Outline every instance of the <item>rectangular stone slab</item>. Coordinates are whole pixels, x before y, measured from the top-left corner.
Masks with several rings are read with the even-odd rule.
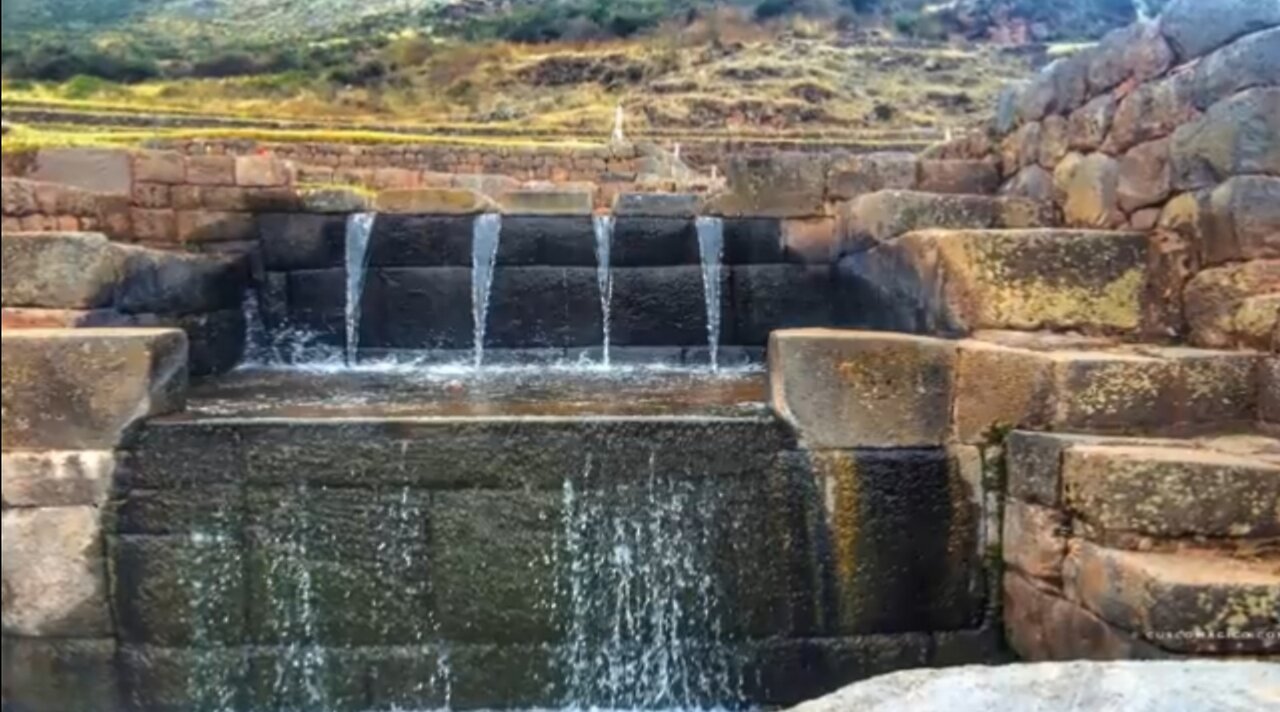
[[[944,443],[949,429],[955,355],[955,343],[938,339],[880,332],[850,331],[811,328],[774,331],[769,342],[769,373],[773,409],[796,429],[803,443],[812,448],[900,447],[936,446]]]
[[[187,379],[187,338],[177,329],[100,329],[3,331],[3,368],[0,372],[3,446],[7,450],[103,450],[118,447],[132,425],[141,419],[183,409]]]

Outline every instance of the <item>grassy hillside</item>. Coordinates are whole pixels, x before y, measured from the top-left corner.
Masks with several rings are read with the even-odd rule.
[[[534,133],[568,136],[606,132],[618,104],[625,106],[630,127],[657,135],[833,133],[958,126],[986,113],[1002,83],[1030,73],[1030,56],[969,38],[993,9],[1052,6],[1039,0],[967,0],[926,7],[926,0],[742,0],[720,3],[697,0],[72,0],[5,0],[3,104],[8,112],[54,109],[98,116],[112,111],[413,126],[432,131],[481,125],[516,135]],[[1109,13],[1132,0],[1081,0]],[[78,133],[113,130],[107,116],[99,127],[82,117]]]

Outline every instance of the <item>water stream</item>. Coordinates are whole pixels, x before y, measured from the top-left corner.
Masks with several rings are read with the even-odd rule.
[[[713,371],[717,371],[721,323],[721,275],[723,252],[723,219],[716,217],[701,216],[696,219],[696,229],[700,252],[701,270],[703,280],[710,365]]]
[[[474,332],[473,363],[477,369],[482,365],[484,353],[484,341],[487,322],[487,315],[501,230],[501,213],[484,213],[476,217],[473,226],[472,259],[472,299]]]
[[[348,217],[345,235],[345,260],[346,282],[345,319],[345,360],[348,365],[354,365],[358,362],[359,328],[361,305],[367,271],[369,240],[376,217],[375,213],[356,213]]]
[[[610,311],[613,289],[613,280],[611,268],[611,245],[614,232],[614,217],[610,215],[594,215],[593,224],[596,246],[597,268],[597,277],[600,294],[602,321],[602,364],[606,367],[610,367]]]
[[[566,709],[697,709],[737,703],[742,695],[738,669],[723,643],[719,619],[720,595],[709,573],[713,538],[708,515],[707,490],[697,490],[691,482],[663,477],[653,466],[656,453],[650,452],[648,477],[624,484],[596,482],[608,474],[588,456],[581,478],[564,480],[561,506],[563,561],[559,577],[566,588],[568,641],[561,660],[566,676]]]

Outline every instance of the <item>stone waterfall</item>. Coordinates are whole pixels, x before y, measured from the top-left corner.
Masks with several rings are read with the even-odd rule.
[[[710,366],[713,371],[718,371],[721,316],[721,275],[723,252],[723,219],[716,217],[701,216],[696,219],[696,230],[699,247],[706,308],[706,319]]]
[[[719,613],[724,603],[710,574],[711,536],[707,514],[715,506],[714,493],[695,488],[690,482],[665,478],[657,472],[651,451],[647,477],[620,487],[602,487],[595,479],[605,479],[589,455],[581,478],[565,480],[563,487],[560,580],[566,589],[568,641],[562,655],[566,686],[565,707],[616,709],[694,709],[740,703],[742,694],[739,666],[723,645]]]
[[[487,323],[488,309],[494,274],[494,270],[500,239],[502,220],[501,213],[486,213],[477,216],[473,223],[472,254],[472,305],[474,336],[473,365],[478,368],[483,364],[485,335]]]
[[[613,279],[611,267],[611,248],[614,231],[614,217],[610,215],[594,215],[593,220],[593,229],[595,238],[597,265],[597,278],[600,294],[602,325],[602,365],[607,368],[611,365],[610,352],[610,313],[613,291]]]
[[[349,216],[346,227],[345,238],[346,299],[345,304],[345,361],[348,366],[354,366],[358,363],[359,332],[361,305],[367,271],[369,241],[376,217],[375,213],[357,213]]]

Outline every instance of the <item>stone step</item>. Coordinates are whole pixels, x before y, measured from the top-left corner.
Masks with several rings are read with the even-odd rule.
[[[824,329],[796,329],[773,332],[768,349],[773,406],[815,447],[910,447],[955,442],[982,446],[1009,429],[1126,435],[1185,435],[1229,429],[1256,429],[1267,357],[1253,352],[1223,352],[1166,347],[1112,345],[1062,336],[1049,337],[1043,345],[1023,335],[1007,344],[977,339],[955,341],[889,332]]]
[[[1180,653],[1270,654],[1280,650],[1280,640],[1274,633],[1280,625],[1280,559],[1275,557],[1250,560],[1236,559],[1211,550],[1186,549],[1175,552],[1143,552],[1112,549],[1077,540],[1070,545],[1064,565],[1064,590],[1068,599],[1077,603],[1106,621],[1164,649]]]
[[[981,442],[982,435],[995,427],[1135,435],[1179,435],[1231,428],[1251,428],[1259,413],[1265,357],[1253,352],[1212,351],[1177,347],[1127,346],[1064,347],[1051,345],[1060,339],[1050,338],[1047,350],[1034,343],[1017,346],[977,339],[959,342],[954,413],[956,436],[966,442]]]
[[[1156,311],[1147,305],[1148,261],[1147,237],[1141,233],[1056,229],[944,229],[913,232],[840,259],[838,271],[850,294],[848,299],[859,304],[860,326],[918,333],[965,334],[979,329],[1050,330],[1077,330],[1095,333],[1132,333],[1144,326],[1144,314]],[[989,210],[1002,204],[997,199],[981,198]],[[993,213],[978,216],[973,222],[990,221]],[[965,214],[954,222],[962,223],[974,216]]]
[[[1158,537],[1275,537],[1280,530],[1277,502],[1280,490],[1280,438],[1244,433],[1176,438],[1109,436],[1081,433],[1055,433],[1015,430],[1006,438],[1008,495],[1035,505],[1065,510],[1092,525],[1087,533],[1103,539],[1108,533],[1139,532]]]
[[[1083,444],[1067,449],[1062,464],[1063,494],[1067,508],[1077,519],[1076,531],[1094,540],[1129,535],[1171,538],[1198,536],[1215,538],[1280,537],[1280,442],[1271,441],[1274,459],[1180,446]]]
[[[1018,197],[1000,197],[905,190],[883,190],[859,196],[837,207],[837,230],[844,252],[864,250],[891,239],[914,231],[932,229],[971,230],[987,229],[1052,227],[1058,224],[1056,211],[1052,205]]]

